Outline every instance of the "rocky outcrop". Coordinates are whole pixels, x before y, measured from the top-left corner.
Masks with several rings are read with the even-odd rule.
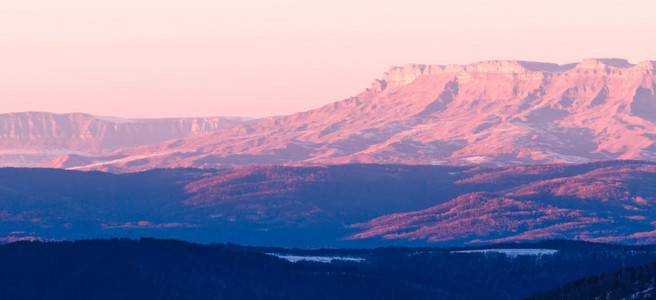
[[[42,163],[60,155],[82,157],[102,154],[125,148],[200,135],[237,125],[243,123],[244,119],[219,117],[207,118],[150,119],[123,119],[111,117],[98,117],[82,113],[58,114],[39,112],[26,112],[4,114],[0,115],[0,165],[27,166]],[[86,159],[78,159],[77,164],[90,160]]]
[[[134,171],[163,167],[225,167],[254,164],[318,164],[351,162],[467,165],[476,164],[505,165],[527,163],[563,162],[570,163],[610,159],[656,159],[656,92],[656,78],[653,61],[642,62],[634,65],[623,59],[589,59],[579,63],[563,65],[521,61],[490,61],[464,65],[407,65],[403,67],[393,67],[361,94],[314,110],[265,120],[181,140],[148,145],[96,157],[93,166],[79,164],[78,168],[123,171]]]

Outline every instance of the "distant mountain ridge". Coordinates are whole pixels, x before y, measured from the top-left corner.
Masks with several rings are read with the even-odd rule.
[[[262,120],[184,139],[141,146],[94,157],[92,161],[74,163],[64,158],[44,166],[126,172],[156,168],[187,167],[215,168],[257,164],[281,164],[388,163],[468,165],[476,164],[495,165],[562,162],[571,163],[611,159],[656,159],[656,61],[645,61],[634,65],[623,59],[589,59],[578,63],[564,65],[521,61],[488,61],[465,65],[422,65],[414,64],[392,68],[359,95],[309,111]]]
[[[49,161],[64,154],[67,160],[78,158],[80,164],[85,158],[126,148],[174,139],[179,139],[208,133],[247,122],[245,118],[225,117],[148,119],[125,119],[113,117],[96,116],[81,113],[58,114],[43,112],[24,112],[0,114],[0,166],[31,166]]]

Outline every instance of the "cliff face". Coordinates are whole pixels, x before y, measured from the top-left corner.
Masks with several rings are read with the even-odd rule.
[[[579,63],[565,65],[518,61],[493,61],[462,65],[407,65],[403,67],[393,67],[361,94],[314,110],[266,120],[185,139],[134,148],[95,158],[93,165],[77,165],[82,168],[118,171],[133,171],[159,167],[213,167],[255,164],[314,164],[358,162],[371,163],[450,164],[456,165],[481,164],[503,165],[520,163],[575,162],[608,159],[656,159],[656,83],[655,62],[647,61],[634,65],[623,59],[589,59]]]
[[[4,114],[0,115],[0,165],[27,166],[42,163],[60,155],[92,156],[131,147],[174,139],[180,139],[207,133],[226,128],[242,123],[243,119],[218,117],[208,118],[151,119],[141,119],[131,120],[107,117],[97,117],[83,113],[58,114],[39,112],[27,112]]]

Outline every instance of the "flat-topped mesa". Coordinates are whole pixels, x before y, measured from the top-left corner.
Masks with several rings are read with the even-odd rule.
[[[226,117],[176,118],[154,119],[126,119],[102,116],[99,117],[82,113],[69,113],[61,114],[42,112],[20,112],[0,114],[0,162],[0,166],[10,165],[15,166],[34,166],[50,161],[57,156],[65,154],[78,154],[84,156],[97,155],[121,149],[162,142],[173,139],[180,139],[209,133],[246,123],[247,119]],[[67,156],[66,161],[73,160]]]
[[[625,59],[613,58],[600,58],[594,59],[586,59],[576,65],[576,68],[581,69],[585,69],[585,68],[589,69],[604,68],[608,67],[609,68],[615,68],[624,69],[633,67],[634,65],[629,62]]]
[[[583,74],[589,76],[604,76],[621,77],[632,76],[651,75],[655,74],[655,61],[644,61],[634,65],[623,59],[587,59],[578,64],[570,71],[573,73]]]
[[[256,164],[313,165],[359,163],[429,164],[452,165],[510,165],[555,162],[572,163],[614,159],[656,160],[656,76],[653,72],[655,64],[651,60],[633,66],[625,60],[599,59],[564,65],[522,61],[488,61],[465,65],[425,65],[413,64],[392,68],[380,79],[373,81],[371,89],[349,98],[312,110],[286,116],[273,117],[229,129],[125,149],[92,156],[92,163],[75,166],[81,170],[99,170],[115,172],[140,171],[156,168],[191,167],[208,168],[226,168]],[[56,164],[73,163],[82,161],[70,156]],[[144,134],[135,137],[140,143],[153,135]],[[193,124],[173,128],[194,129]],[[41,137],[30,139],[35,143],[45,140]],[[19,157],[4,155],[17,162]],[[122,137],[131,131],[120,131]],[[8,139],[0,139],[0,145]]]
[[[502,61],[483,61],[465,65],[458,65],[454,64],[448,65],[438,65],[408,64],[402,67],[398,66],[391,67],[389,71],[383,74],[382,79],[374,81],[371,89],[374,91],[381,91],[387,88],[391,88],[401,86],[409,83],[413,81],[418,77],[424,75],[431,75],[443,73],[487,73],[510,74],[526,74],[533,73],[537,74],[550,73],[561,73],[572,67],[568,65],[562,66],[557,64],[537,62],[515,61]]]
[[[603,58],[599,59],[586,59],[581,62],[561,65],[552,63],[525,61],[502,60],[488,61],[483,61],[465,65],[452,64],[448,65],[407,64],[403,66],[394,66],[384,73],[381,79],[377,79],[372,83],[370,91],[380,92],[386,89],[402,86],[412,82],[420,76],[448,73],[456,73],[467,76],[481,73],[488,74],[492,73],[496,74],[517,75],[516,78],[531,79],[542,76],[557,75],[570,72],[591,75],[609,74],[616,76],[623,76],[627,74],[639,73],[654,74],[656,69],[654,61],[644,61],[636,65],[632,64],[627,59],[611,58]]]
[[[543,69],[550,69],[554,66],[558,66],[559,65],[552,64],[532,62],[531,63],[515,61],[483,61],[466,65],[448,65],[444,68],[444,72],[452,72],[457,73],[461,72],[472,73],[501,73],[505,74],[512,73],[527,73],[536,71],[541,72],[545,70],[539,69],[533,69],[531,64],[539,64],[548,65],[550,66]]]

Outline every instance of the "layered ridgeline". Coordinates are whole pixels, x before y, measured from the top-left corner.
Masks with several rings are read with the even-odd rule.
[[[124,119],[112,117],[102,117],[79,113],[63,114],[57,114],[41,112],[18,113],[0,114],[0,166],[31,166],[50,161],[58,157],[62,161],[78,164],[87,162],[89,157],[131,147],[200,135],[231,127],[246,122],[246,119],[223,117],[200,118],[140,119]]]
[[[355,164],[305,167],[279,166],[251,166],[221,170],[171,169],[122,174],[34,168],[0,169],[0,242],[30,239],[77,239],[107,237],[136,237],[147,236],[173,238],[199,242],[231,242],[243,244],[294,247],[346,246],[353,247],[399,244],[438,245],[528,241],[554,238],[637,244],[656,243],[656,164],[640,161],[607,161],[582,164],[529,165],[483,168],[479,167],[376,165]]]
[[[143,146],[95,157],[91,163],[78,163],[62,159],[48,165],[54,167],[66,166],[122,172],[164,167],[227,167],[252,164],[277,164],[376,163],[445,164],[451,165],[564,162],[568,163],[610,159],[637,159],[650,160],[656,158],[656,74],[654,61],[645,61],[635,65],[620,59],[592,59],[570,65],[514,61],[495,61],[474,63],[470,65],[410,65],[393,68],[359,95],[310,111],[274,118],[185,139]]]

